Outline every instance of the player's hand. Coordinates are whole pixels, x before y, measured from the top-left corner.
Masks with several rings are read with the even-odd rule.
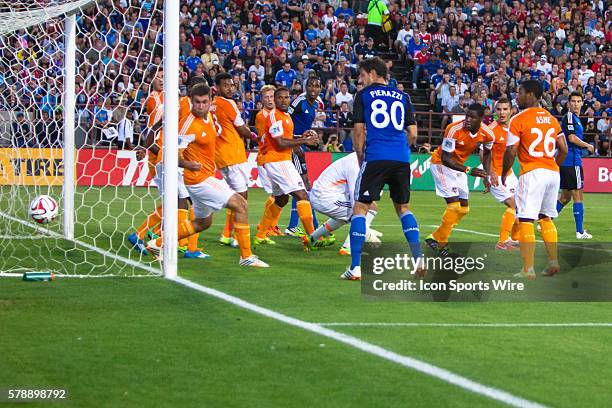
[[[136,153],[136,157],[137,161],[139,161],[143,160],[146,156],[146,150],[140,147],[139,147],[135,149]]]
[[[506,186],[506,180],[507,174],[503,174],[501,177],[501,182],[503,186]]]
[[[499,186],[499,180],[498,176],[495,171],[491,169],[488,175],[488,180],[487,180],[489,184],[495,187]]]
[[[486,178],[487,177],[487,173],[485,170],[478,168],[473,168],[472,170],[471,168],[470,175],[477,177]]]
[[[490,192],[491,184],[488,178],[485,177],[483,180],[484,186],[483,194],[488,194],[486,193]]]
[[[202,168],[202,164],[198,162],[192,161],[185,161],[183,165],[184,168],[193,171],[198,171]]]
[[[594,152],[594,145],[593,147],[590,143],[586,148],[589,152],[589,153],[593,154]]]

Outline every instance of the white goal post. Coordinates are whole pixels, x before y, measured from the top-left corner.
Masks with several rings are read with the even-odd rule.
[[[28,270],[49,270],[68,276],[151,276],[163,274],[167,279],[177,276],[177,202],[179,77],[179,1],[150,0],[150,8],[128,6],[124,11],[115,7],[122,2],[104,0],[18,0],[0,2],[0,108],[0,275],[14,276]],[[150,184],[146,162],[136,162],[135,153],[105,145],[106,127],[98,122],[98,113],[110,116],[121,110],[124,119],[142,123],[140,98],[147,95],[151,78],[162,68],[164,74],[163,171],[164,189],[162,227],[164,250],[160,272],[157,262],[132,250],[124,238],[154,206],[156,191]],[[38,194],[53,195],[60,206],[61,219],[43,226],[36,224],[27,215],[29,201]],[[118,183],[112,160],[124,167],[126,159],[130,161]],[[125,28],[113,24],[112,18],[124,21],[133,31],[126,33]],[[100,20],[105,30],[89,36],[87,29],[99,27]],[[108,39],[114,29],[119,40]],[[110,69],[118,60],[116,72]],[[106,118],[109,125],[114,119]],[[163,48],[163,55],[156,55]]]

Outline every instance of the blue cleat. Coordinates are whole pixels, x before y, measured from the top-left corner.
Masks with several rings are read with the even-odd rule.
[[[211,256],[198,250],[192,252],[188,250],[184,252],[184,258],[191,259],[207,259],[211,258]]]
[[[131,233],[127,238],[128,242],[131,244],[133,248],[141,254],[146,255],[148,255],[148,250],[147,252],[146,246],[143,240],[141,240],[137,237],[136,233]]]

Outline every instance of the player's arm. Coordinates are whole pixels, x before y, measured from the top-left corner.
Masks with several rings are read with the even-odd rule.
[[[459,172],[466,173],[476,177],[485,177],[487,173],[483,170],[478,168],[470,168],[469,166],[465,166],[459,163],[454,159],[452,154],[455,150],[455,139],[449,138],[444,138],[442,144],[442,153],[441,158],[443,165]]]
[[[354,124],[353,135],[353,150],[356,152],[359,164],[363,163],[364,159],[364,148],[366,135],[365,122],[365,113],[362,98],[362,94],[361,91],[355,95],[353,109],[353,120]]]
[[[309,136],[296,139],[289,139],[282,137],[275,137],[275,139],[279,148],[293,148],[298,147],[305,144],[311,146],[317,146],[319,139],[318,134],[314,133],[313,134],[309,134]]]
[[[556,144],[557,150],[555,160],[558,166],[561,166],[565,159],[568,153],[568,147],[563,133],[559,133],[557,136],[557,146]]]
[[[413,111],[413,106],[410,100],[410,96],[407,96],[406,107],[406,118],[407,132],[408,142],[410,146],[415,146],[417,142],[417,137],[418,133],[417,124]]]
[[[566,137],[568,142],[573,144],[581,148],[586,148],[590,153],[594,153],[594,147],[590,144],[582,140],[576,135],[575,130],[575,124],[573,123],[573,119],[570,112],[568,114],[564,116],[562,123],[562,130]]]

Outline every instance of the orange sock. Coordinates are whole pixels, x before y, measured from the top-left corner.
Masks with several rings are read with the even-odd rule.
[[[520,239],[520,224],[517,218],[515,216],[515,221],[512,227],[511,234],[511,239],[514,241],[519,241]]]
[[[263,213],[265,218],[265,215],[268,211],[268,209],[275,201],[273,196],[269,196],[264,206],[264,211]],[[258,237],[261,232],[262,232],[261,223],[257,226],[258,233]]]
[[[199,249],[198,248],[199,233],[196,233],[191,235],[187,238],[188,240],[188,249],[191,253]],[[195,213],[193,207],[191,207],[189,211],[189,217],[190,221],[196,220],[195,219]]]
[[[192,235],[196,233],[195,228],[190,220],[186,219],[178,224],[178,237],[179,241]],[[161,236],[156,239],[156,245],[162,246],[163,242],[163,237]],[[183,210],[186,211],[188,210]]]
[[[178,225],[181,225],[184,221],[189,219],[189,210],[183,209],[179,209],[178,212],[177,217],[177,221]],[[186,238],[182,238],[184,239],[179,239],[178,245],[182,247],[186,247],[188,244],[188,239]]]
[[[234,215],[233,211],[228,209],[226,212],[226,221],[225,226],[223,232],[223,237],[228,238],[232,237],[232,233],[234,228]]]
[[[443,215],[440,226],[432,233],[433,238],[438,242],[444,244],[448,243],[448,239],[451,233],[453,226],[457,224],[460,218],[459,212],[461,207],[459,202],[448,203]]]
[[[267,206],[265,211],[259,224],[258,232],[256,236],[260,239],[264,239],[269,228],[275,220],[280,216],[282,209],[273,201],[271,205]]]
[[[250,227],[248,224],[236,223],[235,222],[234,227],[236,234],[236,238],[238,242],[240,250],[240,255],[242,259],[246,259],[252,255],[250,237]]]
[[[505,212],[503,213],[500,228],[499,242],[501,243],[507,240],[514,225],[515,219],[515,210],[511,208],[506,208]]]
[[[298,216],[302,223],[307,234],[310,235],[314,232],[314,225],[313,221],[312,208],[310,202],[307,200],[301,200],[296,203],[296,207]]]
[[[279,208],[278,213],[277,211],[276,215],[272,221],[271,227],[278,227],[278,225],[282,212],[282,207],[278,207],[275,203],[275,206]]]
[[[526,272],[534,266],[535,248],[535,239],[534,226],[532,222],[520,222],[520,252],[523,259],[523,270]]]
[[[541,231],[540,233],[545,243],[549,259],[550,260],[557,260],[557,247],[558,237],[557,230],[555,225],[551,219],[540,219],[539,223],[541,227]]]
[[[136,231],[138,238],[142,240],[144,239],[148,230],[149,229],[154,227],[161,222],[162,207],[161,205],[148,215],[146,219],[143,223]]]

